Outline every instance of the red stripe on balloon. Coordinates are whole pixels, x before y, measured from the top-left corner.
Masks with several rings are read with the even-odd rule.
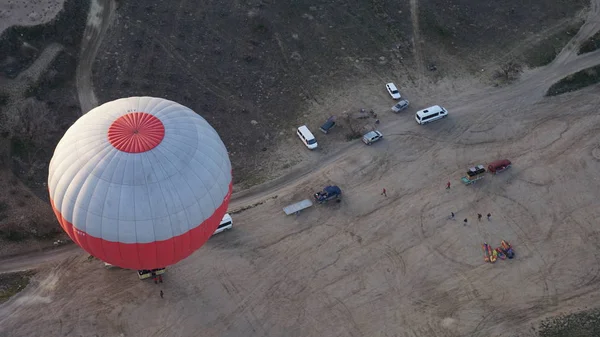
[[[138,270],[162,268],[176,263],[187,257],[202,246],[212,235],[220,223],[228,207],[232,190],[232,181],[229,185],[228,193],[221,204],[208,219],[194,228],[183,234],[166,240],[147,243],[124,243],[107,241],[90,235],[74,227],[72,223],[66,220],[55,206],[54,201],[50,199],[53,210],[61,226],[73,241],[90,254],[103,261],[122,268]]]

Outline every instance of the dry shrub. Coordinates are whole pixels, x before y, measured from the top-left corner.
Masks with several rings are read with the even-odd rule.
[[[18,103],[10,105],[7,109],[4,110],[0,116],[0,133],[4,134],[10,139],[28,143],[37,146],[45,145],[53,133],[57,132],[59,128],[56,116],[51,112],[46,104],[32,97],[30,97]]]
[[[523,69],[523,66],[515,61],[510,61],[500,66],[502,67],[494,73],[495,77],[501,79],[505,81],[511,81],[517,79]]]
[[[15,223],[11,223],[3,226],[0,230],[0,238],[5,240],[10,241],[16,242],[25,240],[28,236],[27,232],[19,224]]]
[[[360,122],[355,119],[351,114],[344,114],[343,119],[348,131],[346,134],[346,140],[349,141],[362,137],[361,127]]]

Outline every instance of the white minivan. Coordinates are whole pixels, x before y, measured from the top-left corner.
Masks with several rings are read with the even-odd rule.
[[[445,108],[438,105],[437,105],[418,111],[415,115],[416,122],[419,124],[424,124],[443,118],[447,117],[448,112]]]
[[[213,234],[214,235],[224,231],[232,229],[232,219],[231,217],[227,212],[222,219],[221,223],[220,224]]]
[[[316,139],[309,129],[308,129],[306,125],[304,125],[297,128],[297,134],[302,141],[307,147],[308,148],[312,150],[316,148],[317,148],[318,145]]]
[[[386,88],[391,97],[396,100],[401,98],[401,95],[394,83],[390,83],[392,82],[386,84]]]

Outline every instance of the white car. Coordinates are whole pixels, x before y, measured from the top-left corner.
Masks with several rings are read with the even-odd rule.
[[[393,99],[400,99],[401,97],[401,95],[394,83],[387,83],[386,85],[386,89]]]
[[[371,131],[365,134],[362,139],[363,143],[367,144],[365,145],[370,145],[375,142],[380,140],[383,138],[383,134],[379,131],[375,130],[376,131]]]

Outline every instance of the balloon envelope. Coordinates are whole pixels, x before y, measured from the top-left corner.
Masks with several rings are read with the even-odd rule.
[[[85,114],[69,128],[57,146],[49,166],[48,185],[51,203],[58,220],[71,239],[92,255],[106,262],[120,267],[139,270],[166,267],[183,259],[202,246],[215,231],[227,209],[232,188],[231,166],[226,148],[217,133],[207,121],[185,106],[164,99],[148,97],[130,97],[106,103]]]

